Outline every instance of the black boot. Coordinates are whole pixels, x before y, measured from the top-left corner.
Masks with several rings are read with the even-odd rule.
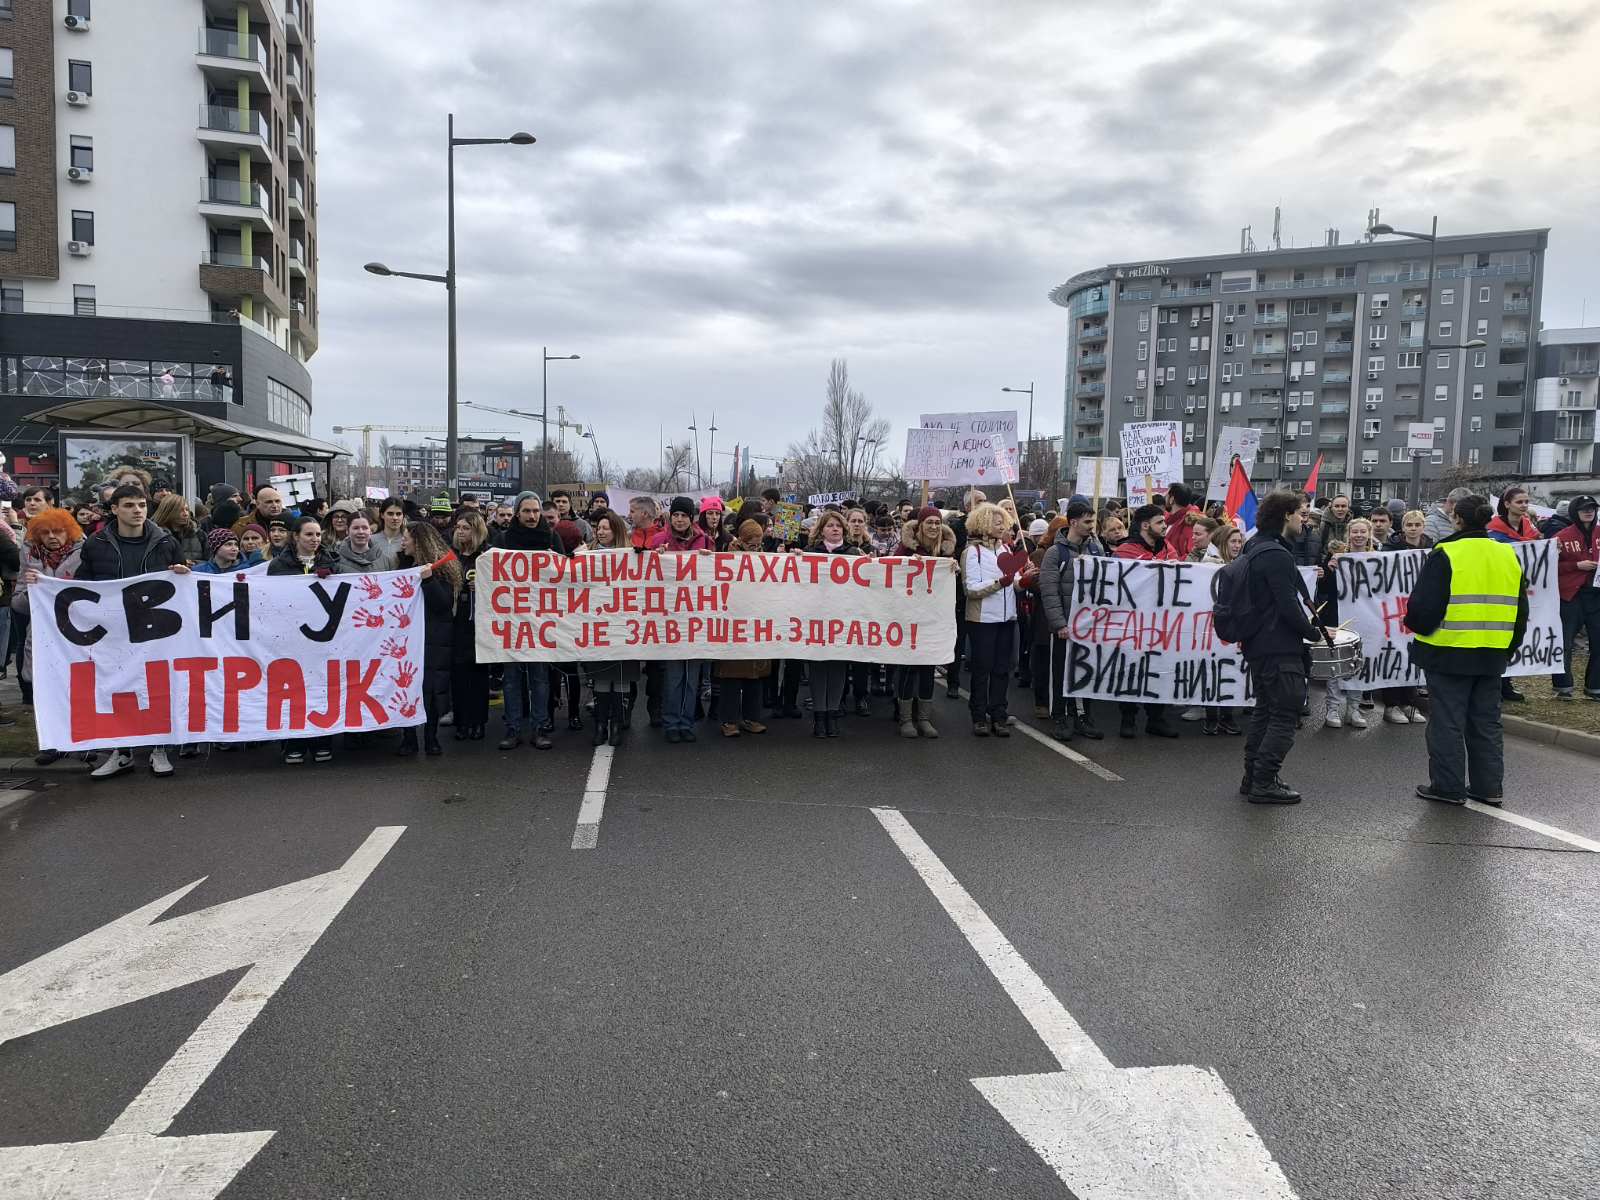
[[[1209,736],[1217,736],[1219,732],[1218,720],[1208,711],[1203,719],[1202,728],[1202,734]]]
[[[1121,712],[1119,737],[1131,739],[1137,737],[1137,715],[1134,709],[1126,707]]]
[[[1064,743],[1072,741],[1074,731],[1065,714],[1055,716],[1052,724],[1051,738]]]
[[[825,737],[830,738],[836,738],[840,736],[842,723],[842,711],[825,713],[824,720]]]
[[[615,693],[597,693],[594,698],[592,745],[597,747],[607,743],[609,735],[609,721],[614,702]]]
[[[442,746],[438,738],[437,726],[431,724],[425,727],[423,738],[424,753],[430,757],[437,757],[443,754]]]
[[[608,743],[615,748],[622,744],[624,734],[628,727],[629,710],[630,706],[626,698],[613,692],[610,706],[608,725]]]
[[[1094,724],[1091,714],[1085,705],[1084,710],[1074,716],[1074,731],[1077,736],[1093,741],[1103,740],[1104,735]]]
[[[416,728],[412,727],[402,730],[400,744],[394,753],[400,757],[415,757],[419,752],[418,738]]]
[[[814,712],[813,717],[813,729],[812,736],[819,739],[828,736],[825,721],[825,715],[820,712]]]

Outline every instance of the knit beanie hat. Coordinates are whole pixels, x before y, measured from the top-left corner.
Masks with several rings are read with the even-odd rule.
[[[693,499],[683,496],[677,496],[672,500],[669,511],[673,514],[682,513],[692,518],[697,515],[697,506]]]
[[[716,496],[709,496],[701,499],[699,506],[700,512],[713,511],[724,511],[724,504],[720,497]]]
[[[932,505],[928,505],[918,510],[916,514],[916,519],[919,523],[924,520],[931,518],[937,518],[943,521],[943,515],[940,509]]]
[[[237,542],[238,538],[230,528],[220,527],[213,529],[206,537],[206,546],[208,557],[214,557],[223,545],[230,541]]]

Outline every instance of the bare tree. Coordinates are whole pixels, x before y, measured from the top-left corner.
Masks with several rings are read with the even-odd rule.
[[[784,475],[801,494],[846,490],[858,486],[875,473],[890,431],[888,420],[874,417],[872,406],[862,393],[850,387],[847,360],[835,359],[830,362],[820,432],[812,429],[803,440],[789,444]]]
[[[621,486],[630,490],[658,493],[674,491],[688,487],[693,478],[694,449],[690,442],[686,441],[682,443],[669,445],[664,452],[661,464],[651,468],[634,467],[621,475]]]

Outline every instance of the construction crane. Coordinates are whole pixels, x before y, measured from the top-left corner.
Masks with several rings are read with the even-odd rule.
[[[591,437],[585,429],[592,429],[592,425],[587,427],[581,423],[567,420],[564,405],[557,405],[558,421],[548,423],[558,426],[558,449],[564,450],[564,430],[571,427],[579,437]],[[522,410],[497,408],[470,401],[462,401],[463,406],[504,415],[508,415],[539,422],[543,428],[544,418],[540,413],[529,412]],[[549,435],[546,429],[545,438]]]
[[[336,434],[349,433],[360,433],[362,437],[362,460],[364,468],[370,468],[372,463],[371,450],[371,436],[373,432],[448,433],[445,426],[416,425],[364,424],[348,426],[332,426],[332,432]],[[510,437],[508,433],[495,431],[488,432],[460,433],[461,437],[489,440],[495,440]]]

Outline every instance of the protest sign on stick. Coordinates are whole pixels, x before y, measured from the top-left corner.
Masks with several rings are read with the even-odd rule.
[[[949,431],[941,429],[909,429],[907,435],[907,444],[902,473],[907,480],[922,480],[925,485],[930,483],[945,484],[952,468],[952,457],[949,451]]]
[[[931,665],[948,662],[954,650],[955,563],[948,559],[793,554],[596,552],[569,558],[549,552],[493,550],[480,557],[475,574],[477,662],[557,662],[623,660],[795,658]]]
[[[1232,462],[1236,458],[1240,461],[1247,478],[1253,474],[1261,440],[1261,430],[1249,427],[1225,427],[1220,430],[1216,449],[1212,460],[1206,495],[1207,501],[1226,499],[1231,474]]]
[[[1094,511],[1098,513],[1101,496],[1114,493],[1119,477],[1120,460],[1116,458],[1079,456],[1075,494],[1091,497]],[[1064,501],[1060,508],[1066,509]]]
[[[949,434],[945,451],[949,456],[948,472],[942,482],[954,485],[978,485],[1016,482],[1019,478],[1018,418],[1016,410],[1004,411],[928,414],[919,418],[923,429],[944,429]]]
[[[1120,432],[1122,472],[1127,483],[1129,504],[1135,507],[1152,502],[1156,493],[1182,477],[1181,431],[1178,422],[1136,422],[1123,426]]]
[[[426,721],[422,705],[423,615],[419,573],[413,570],[332,577],[157,573],[109,583],[42,577],[29,588],[37,678],[36,713],[40,746],[60,750],[302,738],[418,725]]]

